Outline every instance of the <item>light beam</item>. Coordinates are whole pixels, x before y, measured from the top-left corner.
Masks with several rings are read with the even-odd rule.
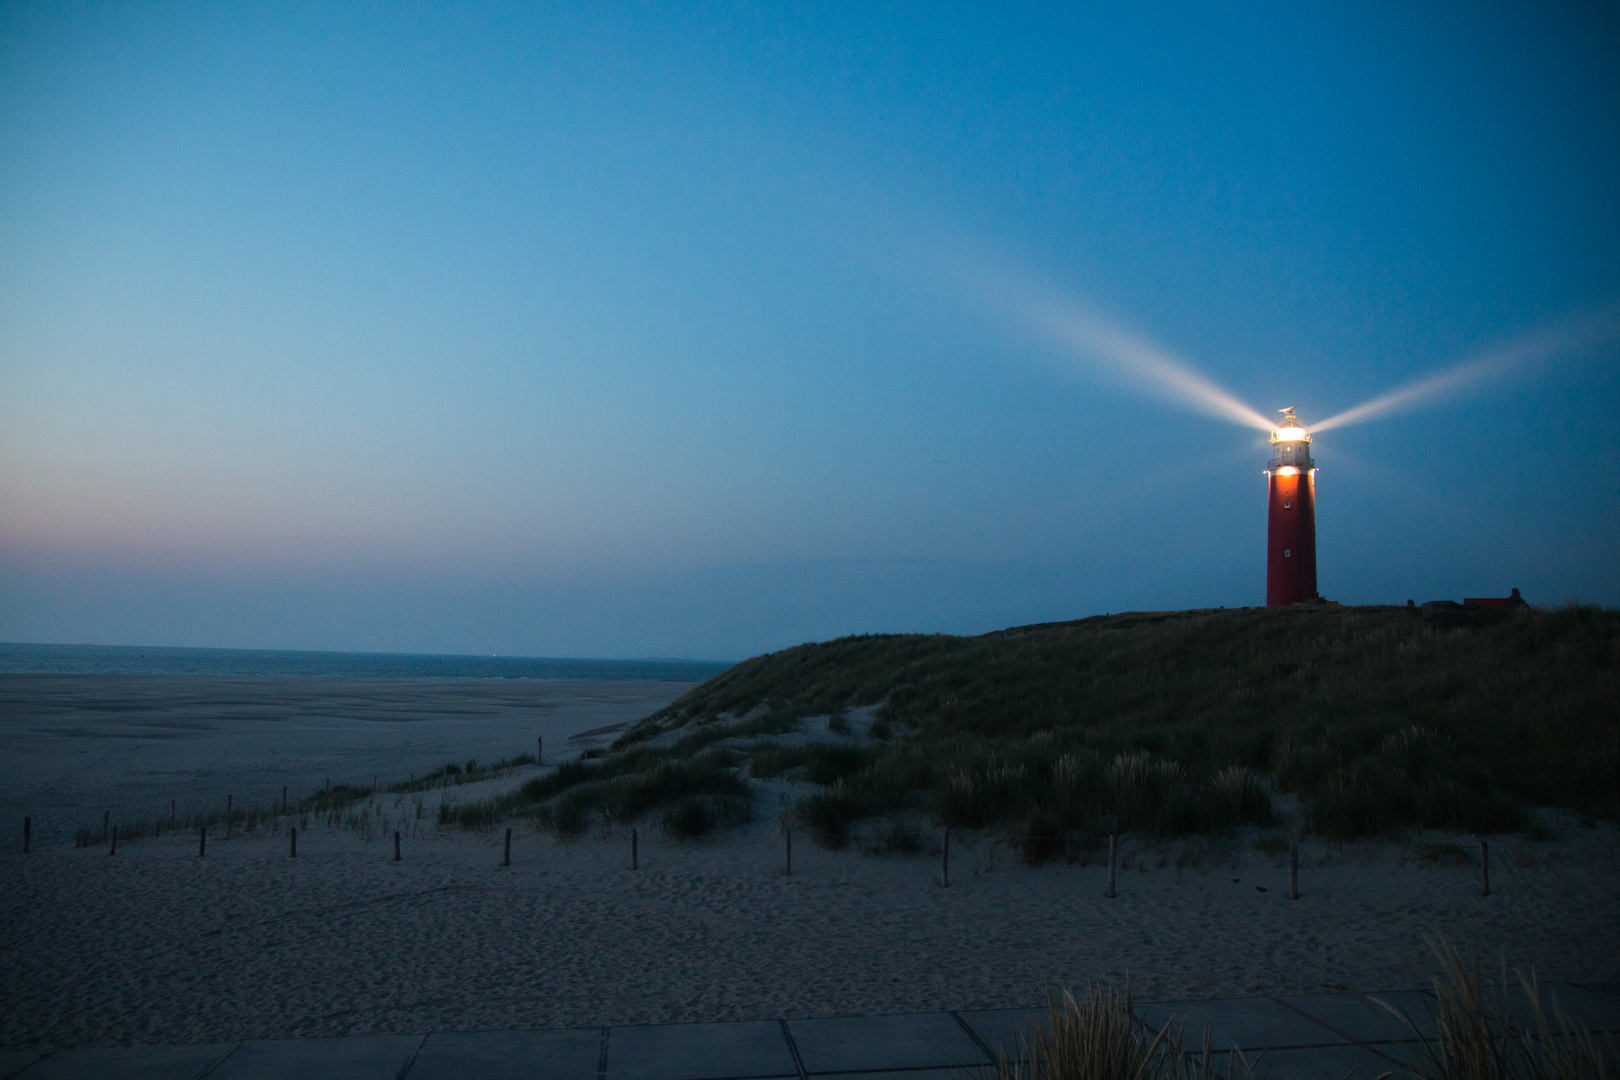
[[[993,273],[957,262],[954,274],[979,302],[1098,367],[1124,376],[1166,402],[1269,433],[1276,425],[1188,364],[1139,334],[1120,325],[1044,283],[1008,272]]]
[[[1562,323],[1518,338],[1489,350],[1448,370],[1407,385],[1312,425],[1311,430],[1315,433],[1422,407],[1507,375],[1518,369],[1543,362],[1556,356],[1611,341],[1620,336],[1620,310],[1612,308],[1596,315],[1566,320]]]

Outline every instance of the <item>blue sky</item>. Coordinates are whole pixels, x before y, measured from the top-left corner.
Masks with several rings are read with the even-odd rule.
[[[1308,423],[1519,342],[1527,352],[1411,409],[1324,431],[1317,440],[1320,591],[1349,604],[1507,593],[1620,604],[1620,334],[1620,15],[1596,6],[1078,7],[817,6],[22,5],[0,15],[0,640],[729,658],[850,632],[972,631],[1121,610],[1263,603],[1265,434],[1219,416],[1062,327],[1095,327],[1170,359],[1264,415],[1294,404]]]

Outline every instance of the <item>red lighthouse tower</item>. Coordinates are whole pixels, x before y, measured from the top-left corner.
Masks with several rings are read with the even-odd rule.
[[[1281,411],[1284,419],[1269,439],[1276,451],[1267,471],[1269,496],[1267,563],[1267,606],[1286,606],[1317,598],[1316,544],[1314,514],[1314,463],[1310,456],[1311,438],[1290,408]]]

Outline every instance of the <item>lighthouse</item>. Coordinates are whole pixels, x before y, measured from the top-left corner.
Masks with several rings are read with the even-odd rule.
[[[1275,450],[1268,471],[1267,606],[1286,606],[1317,598],[1316,545],[1314,513],[1314,489],[1315,467],[1310,455],[1311,437],[1290,408],[1281,411],[1284,418],[1269,439]]]

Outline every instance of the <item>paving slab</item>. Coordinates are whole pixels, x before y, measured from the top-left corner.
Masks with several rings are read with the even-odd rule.
[[[1590,1032],[1620,1032],[1620,999],[1591,991],[1573,984],[1550,982],[1537,985],[1542,1007],[1546,1012],[1548,1021],[1556,1033],[1557,1023],[1552,1014],[1554,999],[1566,1016],[1578,1026]],[[1521,984],[1509,986],[1507,997],[1510,1016],[1517,1025],[1533,1032],[1538,1030],[1535,1011],[1526,988]]]
[[[1251,1069],[1253,1080],[1372,1080],[1397,1068],[1391,1061],[1367,1049],[1351,1045],[1327,1047],[1284,1049],[1242,1054]],[[1210,1055],[1208,1080],[1221,1080],[1232,1075],[1230,1052]]]
[[[612,1028],[608,1035],[607,1080],[737,1080],[767,1077],[795,1077],[799,1074],[780,1020],[714,1023],[655,1025]]]
[[[1303,1012],[1327,1026],[1336,1029],[1355,1041],[1377,1043],[1436,1037],[1434,1014],[1437,1004],[1433,995],[1420,991],[1401,991],[1387,993],[1315,995],[1281,998],[1277,999]],[[1409,1025],[1401,1014],[1412,1020]]]
[[[957,1013],[990,1050],[993,1056],[1005,1055],[1010,1061],[1023,1060],[1025,1045],[1035,1030],[1044,1034],[1050,1032],[1050,1011],[1045,1008],[962,1011]]]
[[[944,1068],[990,1064],[990,1060],[950,1013],[937,1013],[787,1021],[808,1074],[903,1069]]]
[[[108,1080],[193,1080],[229,1053],[234,1043],[178,1045],[80,1048],[52,1054],[20,1072],[18,1080],[78,1080],[89,1077]]]
[[[23,1069],[41,1056],[44,1051],[38,1050],[26,1050],[22,1051],[0,1051],[0,1080],[9,1080]]]
[[[421,1047],[404,1080],[458,1080],[467,1076],[481,1080],[596,1080],[602,1039],[601,1028],[445,1033],[430,1034]]]
[[[964,1066],[951,1068],[933,1069],[909,1069],[868,1072],[843,1073],[837,1074],[837,1080],[985,1080],[984,1066]]]
[[[405,1035],[244,1041],[208,1075],[208,1080],[310,1080],[315,1077],[349,1080],[397,1080],[423,1041],[421,1035]]]
[[[1201,1051],[1207,1030],[1211,1050],[1228,1051],[1235,1048],[1247,1051],[1266,1049],[1346,1044],[1349,1040],[1271,998],[1140,1004],[1134,1007],[1139,1021],[1155,1031],[1172,1021],[1172,1032],[1179,1034],[1187,1051]]]

